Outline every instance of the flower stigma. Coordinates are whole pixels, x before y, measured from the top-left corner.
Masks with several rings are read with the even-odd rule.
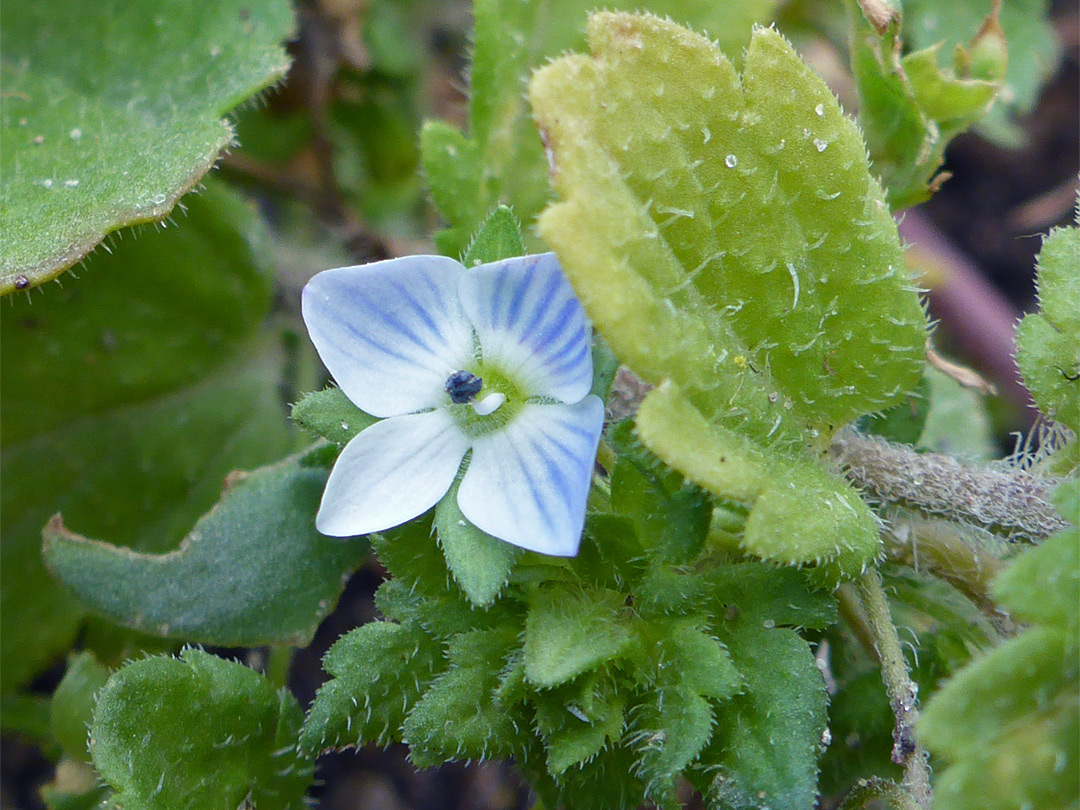
[[[465,404],[473,401],[482,389],[483,383],[482,378],[466,370],[458,370],[449,375],[445,384],[445,389],[449,395],[452,402],[456,404]]]

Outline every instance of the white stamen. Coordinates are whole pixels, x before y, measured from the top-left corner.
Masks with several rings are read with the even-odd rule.
[[[498,409],[505,402],[506,396],[499,392],[493,392],[478,402],[472,402],[471,404],[476,413],[480,416],[485,416],[489,415]]]

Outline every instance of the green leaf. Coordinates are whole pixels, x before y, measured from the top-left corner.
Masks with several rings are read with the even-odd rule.
[[[813,74],[776,30],[756,28],[747,51],[742,76],[709,40],[656,17],[601,13],[589,18],[590,57],[569,55],[538,71],[530,83],[530,99],[552,160],[554,185],[562,200],[548,208],[537,222],[540,234],[553,248],[598,330],[627,365],[650,383],[671,379],[708,421],[744,429],[757,439],[774,443],[822,443],[839,425],[900,400],[920,379],[927,321],[906,270],[896,228],[877,182],[869,173],[862,137],[822,80]]]
[[[999,647],[953,679],[927,706],[918,730],[927,747],[944,758],[947,767],[937,769],[936,806],[959,810],[1002,810],[1019,807],[1068,807],[1078,802],[1080,779],[1080,661],[1076,654],[1076,642],[1058,627],[1035,627]]]
[[[603,754],[565,771],[555,779],[545,771],[534,769],[530,771],[532,785],[547,807],[565,807],[574,810],[606,810],[637,807],[645,803],[645,785],[635,771],[639,759],[637,753],[626,745],[621,743],[606,748]]]
[[[434,535],[435,529],[431,521],[423,518],[373,536],[372,541],[380,561],[392,576],[391,582],[399,582],[410,591],[433,600],[443,600],[454,603],[467,612],[471,612],[469,603],[455,583]]]
[[[268,232],[245,198],[214,182],[200,194],[189,199],[187,212],[177,226],[118,242],[112,254],[95,253],[83,277],[29,296],[12,297],[0,326],[4,361],[0,381],[7,394],[0,403],[5,447],[72,422],[74,418],[139,403],[199,381],[235,355],[237,343],[249,337],[265,315],[273,293],[268,270]]]
[[[1009,606],[1014,617],[1028,623],[1050,625],[1064,630],[1073,652],[1080,643],[1080,601],[1076,598],[1080,585],[1080,533],[1074,528],[1058,533],[1022,555],[1007,569],[993,581],[993,592],[1001,603]]]
[[[264,677],[246,667],[195,649],[186,649],[179,658],[153,657],[134,662],[116,671],[100,693],[94,714],[90,748],[94,764],[103,779],[117,790],[116,807],[171,810],[239,807],[246,800],[261,810],[299,810],[313,775],[313,764],[296,753],[295,742],[302,720],[301,708],[286,690],[276,693]]]
[[[421,133],[422,161],[436,207],[451,226],[435,236],[441,252],[455,257],[463,253],[468,240],[490,210],[500,203],[509,204],[528,226],[550,197],[544,148],[527,114],[520,88],[531,70],[550,58],[581,45],[586,12],[594,6],[582,0],[524,0],[480,0],[474,3],[475,30],[469,94],[468,135],[443,122],[427,122]],[[649,9],[710,31],[725,51],[737,59],[748,41],[752,24],[770,20],[778,0],[755,0],[719,4],[703,0],[651,0]],[[614,0],[608,8],[637,9],[640,4],[630,0]],[[537,241],[529,239],[529,250],[539,249]]]
[[[5,179],[0,201],[0,228],[5,234],[5,250],[0,263],[0,294],[42,284],[80,260],[109,233],[123,227],[164,218],[182,195],[195,187],[233,137],[232,127],[220,116],[283,76],[289,60],[280,44],[293,33],[291,6],[282,0],[252,5],[242,0],[214,3],[167,0],[149,9],[134,0],[110,4],[85,4],[69,0],[59,3],[25,3],[9,9],[0,40],[0,76],[5,89],[0,117],[0,136],[6,145],[0,167]]]
[[[746,551],[761,559],[788,565],[815,564],[827,579],[836,577],[851,578],[862,572],[877,555],[880,548],[877,519],[867,505],[850,485],[817,466],[806,464],[775,471],[773,480],[757,500],[749,514],[741,544]]]
[[[746,621],[764,626],[782,626],[798,628],[824,629],[837,621],[836,601],[832,596],[813,588],[805,572],[794,569],[780,568],[754,562],[718,566],[705,575],[713,614],[723,616],[733,610]]]
[[[661,617],[696,615],[701,613],[702,606],[710,596],[710,588],[708,580],[704,577],[687,573],[675,567],[661,564],[653,564],[640,581],[633,584],[634,607],[640,616],[649,620]]]
[[[356,407],[338,387],[330,387],[320,391],[306,394],[292,407],[291,418],[304,430],[314,435],[320,436],[335,444],[344,445],[363,430],[379,420]]]
[[[56,518],[44,530],[44,559],[49,571],[91,610],[123,626],[167,637],[223,646],[256,646],[266,644],[308,645],[321,619],[332,610],[348,576],[368,554],[367,542],[325,537],[316,531],[314,518],[326,479],[325,469],[303,467],[294,459],[235,477],[216,506],[198,521],[179,548],[166,554],[143,554],[73,534]]]
[[[1068,807],[1080,802],[1080,609],[1076,596],[1080,581],[1080,530],[1072,525],[1026,552],[993,581],[994,594],[1016,617],[1033,625],[962,670],[936,695],[925,710],[918,731],[926,746],[945,763],[938,770],[936,801],[942,808],[1000,810],[1013,807]],[[1075,480],[1061,489],[1076,494]]]
[[[725,427],[708,422],[673,383],[666,381],[648,393],[638,409],[635,420],[636,432],[642,442],[664,462],[684,473],[688,478],[723,499],[738,504],[751,505],[769,484],[768,453],[749,438]]]
[[[997,457],[998,451],[985,397],[977,391],[962,386],[954,379],[935,369],[927,367],[926,377],[929,387],[929,404],[923,429],[916,443],[922,449],[953,455],[971,463],[988,462]]]
[[[474,606],[483,608],[493,604],[507,583],[516,562],[521,555],[520,549],[482,531],[467,520],[458,505],[457,495],[460,484],[459,477],[435,507],[434,525],[448,568],[466,596]]]
[[[624,727],[625,698],[617,691],[617,682],[609,675],[594,671],[555,689],[535,693],[531,696],[536,706],[536,727],[547,752],[547,770],[554,777],[558,777],[573,766],[588,762],[601,753],[602,749],[621,738]]]
[[[646,783],[646,796],[660,806],[679,807],[676,796],[676,778],[699,754],[713,734],[713,710],[708,701],[694,690],[684,687],[665,688],[660,686],[653,696],[655,701],[647,701],[636,715],[634,738],[640,759],[638,774]]]
[[[874,434],[895,443],[906,444],[915,444],[923,433],[931,405],[931,388],[928,380],[925,376],[916,391],[906,397],[906,401],[886,410],[882,413],[868,416],[859,421],[858,428],[861,432]]]
[[[301,750],[311,754],[335,748],[372,743],[384,746],[401,740],[401,728],[405,718],[439,673],[446,669],[442,646],[414,624],[403,625],[392,622],[374,621],[354,629],[337,641],[323,659],[323,668],[333,677],[321,686],[304,724],[299,743]]]
[[[714,726],[714,711],[712,702],[726,700],[742,690],[744,682],[723,645],[703,629],[704,621],[698,617],[671,621],[653,621],[639,633],[645,640],[645,667],[639,667],[638,675],[645,697],[633,710],[633,730],[630,738],[638,754],[637,775],[645,781],[647,797],[660,806],[678,806],[675,794],[677,776],[694,760],[711,738]]]
[[[743,685],[743,680],[722,643],[699,627],[695,620],[682,620],[670,623],[659,642],[657,662],[661,681],[666,680],[686,687],[700,695],[716,700],[726,700],[740,691]]]
[[[636,416],[637,434],[660,458],[718,496],[751,508],[739,541],[742,550],[759,558],[787,565],[817,564],[826,580],[857,575],[875,557],[880,546],[876,519],[853,488],[806,456],[789,457],[772,448],[762,447],[723,425],[709,423],[669,381],[648,393]]]
[[[429,520],[421,519],[372,537],[380,561],[393,576],[376,591],[376,606],[387,617],[405,623],[416,622],[433,637],[444,641],[472,629],[496,627],[503,622],[521,622],[524,611],[519,603],[500,599],[483,610],[477,609],[458,585],[433,534],[435,530]]]
[[[283,362],[276,336],[253,337],[269,305],[271,292],[260,247],[266,235],[244,201],[220,187],[212,187],[193,200],[183,227],[126,241],[112,254],[94,255],[88,277],[32,297],[13,297],[0,323],[0,417],[3,423],[2,486],[0,493],[3,586],[0,610],[6,631],[0,637],[0,679],[8,690],[26,682],[71,642],[84,612],[46,573],[41,561],[41,527],[60,510],[71,528],[144,551],[165,551],[175,546],[203,512],[219,498],[222,480],[232,469],[257,467],[283,457],[294,446],[278,391]]]
[[[1038,284],[1041,313],[1025,315],[1017,330],[1017,361],[1026,384],[1041,410],[1066,426],[1076,434],[1080,434],[1080,318],[1076,311],[1076,303],[1080,298],[1080,212],[1077,227],[1055,229],[1046,237],[1038,258]]]
[[[817,756],[827,721],[825,685],[807,643],[792,630],[762,628],[744,624],[721,634],[746,682],[745,694],[735,697],[719,718],[713,738],[699,760],[700,772],[709,778],[704,784],[707,807],[740,810],[767,806],[773,810],[810,810],[816,802]]]
[[[510,652],[518,643],[518,629],[513,626],[462,633],[450,642],[448,655],[451,669],[437,678],[409,714],[403,728],[404,741],[410,746],[410,758],[419,767],[431,767],[447,761],[506,757],[514,752],[513,742],[521,733],[527,733],[497,699],[499,676],[505,665]]]
[[[643,545],[666,560],[676,564],[689,563],[701,551],[710,523],[712,507],[708,494],[679,473],[665,466],[633,437],[630,423],[626,422],[611,432],[610,440],[619,455],[611,474],[611,507],[614,512],[629,516],[635,523]]]
[[[592,351],[593,373],[593,382],[590,393],[599,397],[606,402],[619,367],[621,363],[601,337],[594,335]]]
[[[999,21],[1008,45],[1008,55],[999,102],[978,128],[980,133],[1004,145],[1018,146],[1024,135],[1012,119],[1033,110],[1043,84],[1054,72],[1060,58],[1060,47],[1049,18],[1048,0],[1011,0],[1002,6]],[[958,46],[966,46],[980,31],[993,6],[992,0],[903,0],[903,36],[914,48],[920,50],[940,45],[940,52],[948,57],[954,54]],[[978,75],[982,60],[977,42],[970,52],[973,75]],[[983,70],[982,78],[999,78]],[[1001,58],[998,54],[993,61],[1000,67]]]
[[[53,694],[51,705],[51,725],[54,736],[68,757],[82,761],[89,762],[88,741],[88,731],[92,717],[97,694],[107,681],[111,671],[96,660],[92,653],[82,652],[71,659],[63,678]]]
[[[563,587],[553,585],[535,593],[531,600],[525,628],[525,674],[531,684],[542,689],[557,686],[618,656],[632,640],[624,616],[624,597],[615,591],[584,589],[571,585]]]
[[[525,250],[519,223],[509,207],[500,205],[486,218],[476,233],[464,254],[462,261],[466,268],[523,255]]]
[[[852,69],[859,92],[859,121],[866,139],[874,171],[880,176],[894,211],[926,201],[947,175],[935,177],[944,159],[944,152],[950,140],[983,117],[996,97],[1000,83],[969,77],[967,65],[959,64],[949,70],[942,70],[938,63],[938,43],[900,58],[900,42],[896,25],[891,25],[880,34],[851,6],[852,35],[851,50]],[[1000,33],[1000,28],[983,33],[984,39]]]

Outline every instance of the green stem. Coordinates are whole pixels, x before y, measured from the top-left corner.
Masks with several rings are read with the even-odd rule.
[[[880,800],[885,800],[896,810],[917,810],[912,798],[904,788],[891,781],[874,777],[865,781],[846,795],[838,810],[864,810],[869,803],[874,802],[876,806],[880,806]]]
[[[290,668],[295,651],[294,647],[287,645],[271,646],[268,651],[265,671],[265,675],[272,685],[278,689],[286,687]]]
[[[903,786],[911,800],[910,807],[914,810],[929,810],[931,802],[928,755],[915,738],[914,727],[918,720],[917,698],[918,688],[911,678],[891,615],[879,572],[872,567],[855,582],[862,610],[874,638],[874,647],[881,663],[882,677],[895,718],[892,760],[905,768]]]

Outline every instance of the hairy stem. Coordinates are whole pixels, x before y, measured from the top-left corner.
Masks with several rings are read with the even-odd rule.
[[[895,718],[892,760],[904,767],[903,787],[911,799],[911,807],[921,810],[929,810],[931,802],[928,755],[925,750],[915,739],[914,727],[918,719],[917,699],[918,687],[912,680],[901,649],[899,637],[893,623],[879,572],[873,567],[854,582],[861,607],[874,638],[874,646],[881,664],[882,677]]]
[[[985,468],[967,466],[953,457],[934,453],[916,453],[913,448],[892,444],[882,439],[847,430],[833,437],[830,453],[853,481],[873,498],[887,504],[898,504],[929,514],[1036,541],[1069,526],[1049,502],[1056,481],[1051,478],[1038,477],[1019,469],[1005,467]]]
[[[874,806],[881,806],[877,800],[884,799],[896,810],[918,810],[911,797],[904,788],[887,779],[873,778],[856,786],[844,799],[838,810],[862,810],[872,802],[876,802]]]

